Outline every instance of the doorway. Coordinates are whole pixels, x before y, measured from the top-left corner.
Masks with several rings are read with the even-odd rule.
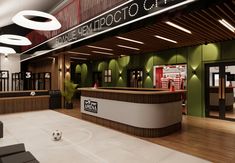
[[[206,75],[205,85],[206,101],[206,116],[209,117],[223,119],[230,120],[234,120],[235,122],[235,62],[231,62],[233,63],[219,63],[207,64],[205,65]]]
[[[96,71],[98,72],[93,72],[92,77],[92,86],[94,86],[95,82],[98,87],[102,87],[102,72],[100,72]]]
[[[127,76],[128,82],[128,87],[141,88],[143,87],[143,69],[129,69],[127,73],[129,75]]]

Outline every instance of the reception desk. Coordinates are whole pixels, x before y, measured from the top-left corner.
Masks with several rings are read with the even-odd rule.
[[[171,92],[167,90],[148,89],[126,88],[100,88],[96,89],[90,88],[81,88],[81,106],[82,118],[86,120],[90,121],[131,134],[139,136],[148,137],[154,137],[163,136],[171,133],[180,129],[181,128],[182,112],[182,103],[181,99],[182,95],[186,91],[179,91]]]
[[[0,92],[0,114],[13,113],[18,112],[31,111],[38,110],[49,109],[49,97],[50,99],[49,92],[46,90],[39,90],[35,91],[18,91],[4,92]],[[30,93],[32,92],[35,92],[35,94]]]

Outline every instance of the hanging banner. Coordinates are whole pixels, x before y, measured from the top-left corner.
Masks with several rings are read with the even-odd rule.
[[[50,47],[52,49],[57,49],[95,36],[112,30],[138,21],[144,19],[148,17],[154,16],[168,11],[188,4],[198,0],[130,0],[96,17],[91,19],[88,21],[81,24],[66,32],[59,35],[55,38],[47,42],[47,47]]]

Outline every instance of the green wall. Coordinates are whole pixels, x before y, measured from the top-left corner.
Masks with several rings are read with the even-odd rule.
[[[103,79],[102,86],[107,87],[127,87],[127,70],[137,68],[143,68],[144,72],[144,81],[143,85],[147,88],[153,88],[153,66],[160,65],[176,64],[180,64],[187,63],[188,68],[187,81],[187,98],[188,114],[195,116],[205,116],[205,100],[204,96],[205,92],[204,89],[205,77],[204,68],[206,63],[221,61],[228,61],[235,60],[235,41],[226,41],[228,42],[217,43],[215,44],[201,45],[190,47],[174,49],[146,54],[142,54],[138,55],[121,57],[122,58],[94,62],[89,65],[81,65],[82,78],[82,82],[81,86],[91,86],[92,72],[97,71],[102,72],[102,77]],[[104,69],[112,69],[112,83],[104,83]],[[192,75],[192,70],[196,70],[196,75]],[[147,71],[150,75],[148,76],[146,75]]]
[[[80,63],[82,64],[77,64],[75,70],[74,74],[75,73],[81,73],[81,83],[77,83],[79,84],[79,87],[89,87],[91,86],[92,78],[92,68],[90,63]]]

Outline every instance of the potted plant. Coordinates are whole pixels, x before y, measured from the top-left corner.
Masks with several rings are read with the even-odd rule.
[[[65,108],[70,109],[74,108],[73,107],[72,98],[75,92],[76,92],[76,88],[78,84],[74,84],[73,82],[69,80],[65,80],[64,82],[65,86],[65,91],[62,91],[62,95],[65,99]]]

